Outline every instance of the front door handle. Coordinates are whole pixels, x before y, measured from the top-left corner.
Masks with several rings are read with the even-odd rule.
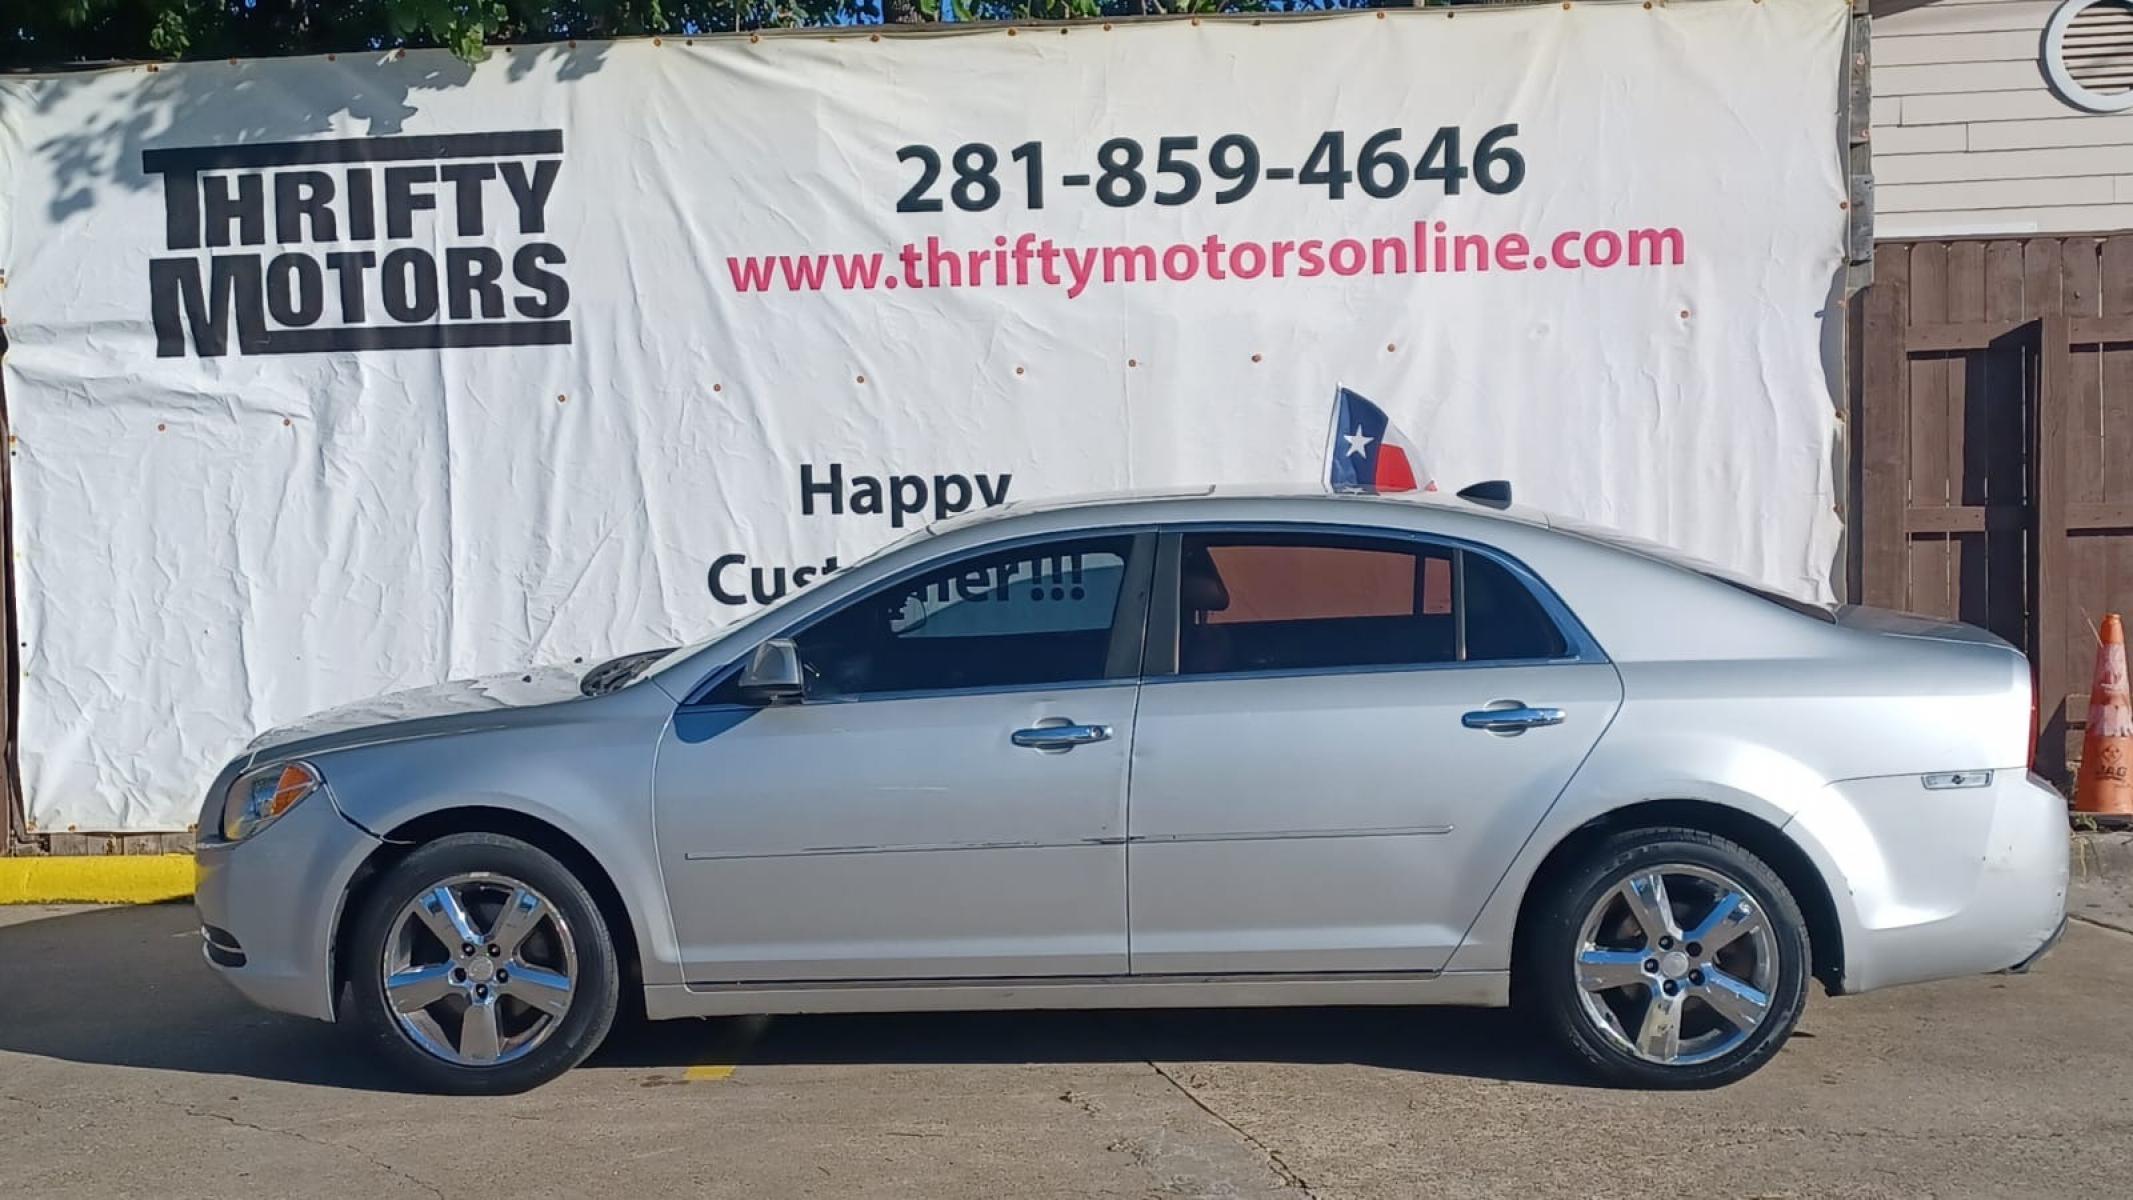
[[[1011,741],[1016,746],[1049,751],[1066,751],[1076,746],[1106,741],[1113,735],[1109,725],[1095,725],[1066,723],[1045,725],[1017,730],[1011,734]]]
[[[1533,707],[1517,704],[1509,707],[1483,709],[1464,713],[1462,720],[1464,727],[1498,733],[1516,733],[1527,729],[1561,724],[1566,719],[1563,709],[1548,707]]]

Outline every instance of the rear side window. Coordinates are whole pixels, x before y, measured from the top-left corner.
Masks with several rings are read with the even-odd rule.
[[[1529,589],[1502,566],[1478,554],[1402,541],[1330,535],[1205,534],[1183,537],[1179,571],[1179,669],[1181,674],[1418,665],[1562,658],[1568,641]]]
[[[1552,659],[1567,655],[1567,640],[1531,590],[1497,562],[1478,554],[1462,554],[1466,660],[1473,661]]]

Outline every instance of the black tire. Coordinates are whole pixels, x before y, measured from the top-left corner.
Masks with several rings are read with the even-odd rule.
[[[1621,1086],[1661,1089],[1703,1088],[1727,1085],[1757,1070],[1780,1049],[1804,1011],[1811,960],[1808,929],[1795,898],[1767,864],[1738,843],[1698,830],[1674,826],[1619,831],[1603,838],[1566,871],[1556,875],[1520,942],[1514,982],[1521,1007],[1542,1023],[1572,1058],[1604,1081]],[[1725,876],[1758,907],[1771,935],[1775,961],[1765,1014],[1741,1043],[1706,1061],[1661,1064],[1625,1048],[1586,1008],[1577,965],[1586,918],[1622,881],[1641,871],[1670,865],[1700,868]],[[1657,992],[1630,988],[1607,993],[1626,1005],[1657,997]],[[1716,1009],[1705,1014],[1684,1001],[1683,1010],[1708,1024],[1717,1018]],[[1686,992],[1688,979],[1673,984]]]
[[[550,854],[524,841],[491,833],[449,834],[419,847],[386,871],[367,890],[349,926],[351,941],[346,956],[353,1022],[399,1072],[423,1090],[460,1095],[493,1095],[523,1092],[558,1077],[584,1060],[602,1042],[615,1018],[619,994],[619,971],[612,937],[595,901],[579,880]],[[566,1010],[550,1032],[521,1057],[485,1066],[461,1065],[430,1052],[403,1030],[386,995],[383,965],[389,939],[395,936],[402,909],[441,881],[482,872],[521,881],[542,895],[567,925],[577,961]]]

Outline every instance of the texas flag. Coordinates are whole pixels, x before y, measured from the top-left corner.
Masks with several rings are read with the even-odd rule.
[[[1333,490],[1364,490],[1380,492],[1436,491],[1435,481],[1426,474],[1413,444],[1393,426],[1385,413],[1369,400],[1344,387],[1337,388],[1328,454],[1328,487]]]

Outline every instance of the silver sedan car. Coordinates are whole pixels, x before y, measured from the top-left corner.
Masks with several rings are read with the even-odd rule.
[[[556,1077],[597,1047],[624,999],[653,1018],[787,1012],[1246,1005],[1519,1004],[1539,1027],[1603,1078],[1642,1087],[1709,1086],[1743,1077],[1774,1055],[1800,1018],[1812,977],[1834,995],[2029,965],[2063,927],[2069,826],[2062,798],[2031,775],[2033,681],[2022,655],[1982,630],[1874,610],[1805,606],[1648,546],[1509,506],[1504,488],[1454,498],[1204,493],[1009,508],[931,528],[697,646],[398,693],[263,735],[215,780],[200,819],[197,902],[208,961],[247,996],[270,1009],[356,1024],[420,1085],[463,1094],[517,1091]]]

